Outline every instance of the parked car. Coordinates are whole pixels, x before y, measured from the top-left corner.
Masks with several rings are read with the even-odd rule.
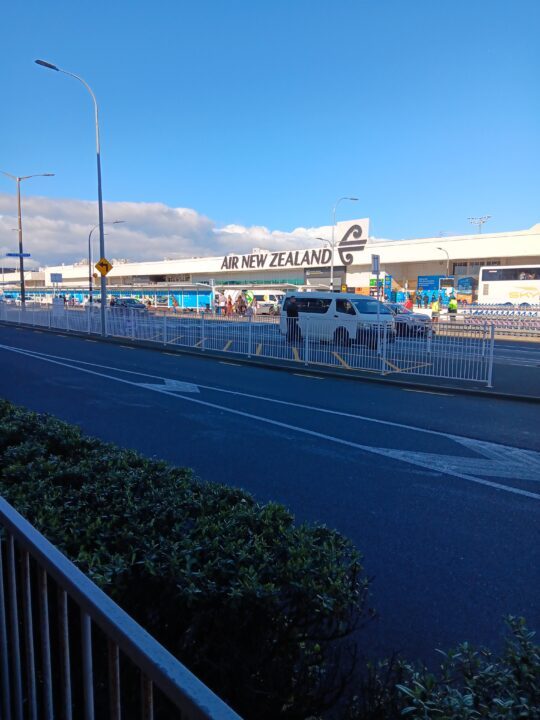
[[[398,303],[385,303],[394,316],[397,336],[426,336],[429,331],[433,332],[430,315],[416,313],[406,308],[402,305]]]
[[[254,292],[253,294],[254,298],[257,303],[257,314],[261,315],[265,314],[272,315],[277,315],[280,311],[280,306],[285,293],[281,292],[270,292],[266,291],[264,292]]]
[[[113,310],[128,311],[133,311],[139,313],[147,313],[148,311],[147,306],[143,303],[139,301],[135,298],[129,297],[122,297],[118,298],[114,298],[114,303],[111,303],[111,307]]]

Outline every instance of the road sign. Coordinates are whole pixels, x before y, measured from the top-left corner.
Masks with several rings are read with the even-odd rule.
[[[113,267],[111,263],[105,258],[101,258],[96,264],[95,267],[101,274],[102,276],[106,276],[110,272]]]
[[[51,282],[54,283],[62,283],[63,281],[63,275],[60,273],[51,273],[50,278]]]
[[[29,253],[6,253],[6,257],[21,257],[25,258],[27,257],[31,257],[31,254]]]
[[[371,269],[372,274],[378,274],[380,271],[380,256],[375,254],[371,254],[372,264],[372,271]]]

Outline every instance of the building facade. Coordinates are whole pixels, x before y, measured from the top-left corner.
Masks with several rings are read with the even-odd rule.
[[[460,278],[477,278],[482,265],[528,265],[540,263],[540,223],[527,230],[407,240],[382,241],[369,238],[369,220],[361,219],[336,224],[334,248],[327,246],[282,250],[255,250],[247,254],[230,253],[224,256],[192,258],[146,262],[116,262],[108,277],[108,288],[134,286],[170,286],[183,285],[197,287],[209,286],[219,288],[248,286],[299,287],[329,287],[333,265],[334,288],[367,294],[373,289],[374,278],[371,273],[372,254],[379,255],[381,274],[394,292],[414,292],[430,279],[452,277],[456,288]],[[62,274],[61,287],[88,287],[88,264],[78,264],[41,268],[40,283],[47,287],[53,285],[51,275]]]

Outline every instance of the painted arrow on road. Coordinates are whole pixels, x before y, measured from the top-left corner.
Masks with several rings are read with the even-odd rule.
[[[200,393],[199,389],[197,385],[187,382],[180,381],[168,378],[164,378],[164,383],[136,383],[141,387],[147,389],[159,391],[189,393]]]

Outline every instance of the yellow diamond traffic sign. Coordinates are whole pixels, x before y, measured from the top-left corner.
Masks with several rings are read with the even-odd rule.
[[[95,267],[101,274],[102,276],[106,276],[110,272],[113,267],[111,263],[105,258],[101,258],[96,264]]]

